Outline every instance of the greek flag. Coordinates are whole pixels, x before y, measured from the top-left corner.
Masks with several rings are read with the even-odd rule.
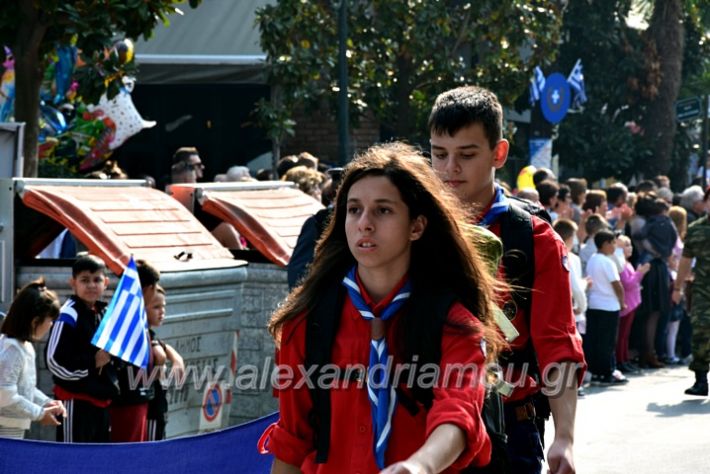
[[[584,103],[588,100],[585,92],[584,77],[582,70],[582,66],[581,59],[578,59],[569,76],[566,81],[574,91],[574,97],[572,103],[572,107],[577,107]]]
[[[534,70],[534,77],[530,81],[530,100],[531,106],[540,99],[543,90],[545,85],[545,77],[542,71],[539,66],[536,66]]]
[[[147,318],[145,312],[142,291],[134,259],[131,257],[104,316],[91,342],[95,346],[127,362],[144,369],[148,368],[150,346],[147,329]]]

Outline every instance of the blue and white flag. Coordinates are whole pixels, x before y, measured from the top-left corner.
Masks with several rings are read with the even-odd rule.
[[[146,313],[145,314],[143,295],[135,263],[131,257],[104,316],[91,342],[95,346],[125,361],[144,369],[148,368],[150,346]]]
[[[536,66],[534,70],[534,76],[531,80],[530,89],[530,100],[531,106],[540,99],[543,90],[545,86],[545,77],[542,71],[539,66]]]
[[[577,107],[588,101],[585,91],[584,76],[582,70],[583,67],[580,59],[578,59],[570,74],[567,79],[567,81],[574,92],[574,97],[572,103],[572,107]]]

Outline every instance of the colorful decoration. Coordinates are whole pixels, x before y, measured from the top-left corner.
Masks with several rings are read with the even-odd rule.
[[[517,180],[517,189],[532,188],[534,189],[535,187],[533,179],[533,175],[536,170],[536,166],[528,165],[521,170],[518,175]]]
[[[0,80],[0,122],[5,122],[12,118],[15,93],[15,81],[14,58],[10,49],[5,46],[5,60],[3,64],[4,71]]]
[[[77,53],[76,47],[70,46],[61,46],[57,48],[57,60],[54,66],[56,91],[53,101],[56,106],[66,100],[66,95],[72,84],[72,77],[76,63]]]
[[[109,143],[109,149],[114,150],[124,143],[127,139],[146,128],[150,128],[156,125],[156,121],[149,121],[143,120],[132,101],[131,94],[134,86],[135,80],[131,78],[124,78],[124,85],[118,95],[109,101],[105,93],[97,106],[90,106],[88,111],[99,112],[112,121],[115,126],[115,133],[112,139]]]

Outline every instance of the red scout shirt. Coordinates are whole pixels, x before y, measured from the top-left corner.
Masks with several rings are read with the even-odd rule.
[[[567,251],[565,245],[549,223],[532,215],[533,230],[535,269],[530,312],[533,316],[532,324],[527,321],[530,315],[519,308],[512,322],[520,335],[510,344],[514,351],[523,349],[531,337],[541,374],[546,373],[545,369],[553,363],[567,362],[580,363],[582,368],[577,372],[578,384],[581,385],[586,366],[581,339],[577,331],[572,306],[569,271],[565,266]],[[522,382],[520,368],[510,371],[504,366],[504,373],[507,381],[515,384],[515,389],[506,402],[519,401],[539,391],[532,378],[528,376]],[[500,237],[500,225],[497,220],[488,229]],[[505,272],[501,265],[499,272],[502,278]],[[508,300],[506,295],[501,301]],[[485,214],[490,205],[481,214]]]
[[[373,453],[373,436],[370,404],[365,383],[359,389],[357,382],[350,382],[346,388],[341,381],[331,392],[331,435],[328,463],[316,465],[313,430],[307,418],[313,405],[307,385],[297,388],[292,386],[303,377],[297,366],[305,364],[305,317],[299,317],[286,323],[282,333],[282,345],[277,355],[277,363],[293,368],[294,374],[291,386],[278,391],[281,418],[267,429],[262,439],[268,438],[266,448],[281,461],[299,467],[305,473],[379,473]],[[475,381],[482,373],[485,359],[481,346],[481,333],[466,335],[444,329],[442,340],[442,356],[438,387],[433,388],[434,402],[429,412],[421,409],[414,417],[398,402],[393,416],[392,431],[386,455],[386,465],[406,459],[424,444],[427,438],[436,427],[445,423],[455,424],[466,433],[466,449],[445,473],[454,473],[471,464],[484,465],[490,461],[491,444],[480,415],[485,391],[484,385]],[[370,349],[370,325],[359,313],[347,296],[333,348],[332,362],[341,368],[356,364],[368,365]],[[442,386],[446,364],[476,365],[477,371],[466,371],[461,388]],[[449,312],[450,321],[480,324],[462,305],[456,303]],[[360,284],[361,293],[375,314],[379,314],[403,285],[404,280],[378,304],[374,304]],[[400,311],[387,324],[387,341],[392,355],[394,322],[406,317]],[[456,374],[448,385],[455,385]]]

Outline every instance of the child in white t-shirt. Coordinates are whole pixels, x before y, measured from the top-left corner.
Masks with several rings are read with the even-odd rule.
[[[584,341],[584,349],[590,372],[594,373],[592,384],[605,385],[616,383],[626,383],[628,380],[617,372],[616,376],[612,375],[614,371],[614,352],[617,336],[620,310],[625,307],[624,298],[624,293],[616,263],[613,259],[616,246],[616,237],[610,230],[601,230],[594,237],[595,244],[598,250],[590,259],[586,268],[587,276],[591,278],[592,284],[589,291],[587,315],[587,331]]]

